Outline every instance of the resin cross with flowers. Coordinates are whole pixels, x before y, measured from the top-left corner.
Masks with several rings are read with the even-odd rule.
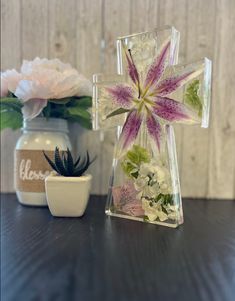
[[[200,124],[203,128],[208,126],[210,98],[211,72],[211,61],[206,58],[196,63],[185,65],[177,65],[179,41],[179,32],[171,26],[166,28],[123,37],[117,40],[118,75],[94,75],[93,98],[93,128],[97,130],[113,127],[117,127],[117,142],[115,147],[112,172],[106,209],[106,214],[173,227],[183,223],[183,216],[176,153],[173,123]]]

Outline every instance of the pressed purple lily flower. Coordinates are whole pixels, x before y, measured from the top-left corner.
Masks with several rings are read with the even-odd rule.
[[[144,210],[142,209],[142,205],[141,201],[137,198],[138,190],[137,192],[132,181],[128,181],[122,186],[117,186],[112,188],[113,201],[117,209],[123,212],[132,216],[143,216],[144,214]]]
[[[129,48],[128,52],[129,50],[129,55],[126,53],[127,62],[128,66],[128,72],[130,77],[134,83],[138,86],[139,84],[139,75],[136,67],[133,61],[132,54],[131,56],[131,51]]]
[[[170,41],[168,41],[160,53],[156,58],[153,63],[148,70],[145,82],[145,87],[151,86],[159,80],[165,70],[168,53],[169,53]]]
[[[190,112],[189,111],[186,106],[182,106],[182,104],[172,99],[166,97],[162,97],[158,96],[159,97],[156,97],[155,105],[153,108],[153,112],[158,116],[167,121],[171,122],[187,120],[189,117]]]
[[[147,118],[146,120],[148,132],[150,136],[154,141],[159,149],[160,149],[160,145],[161,133],[161,126],[159,122],[156,117],[152,114],[150,114]]]
[[[191,71],[177,76],[173,76],[165,79],[158,83],[155,89],[155,94],[163,96],[171,93],[177,89],[185,84],[185,80],[187,81],[189,77],[193,72],[194,71]]]
[[[167,40],[153,62],[149,67],[145,78],[140,81],[140,77],[132,56],[131,50],[126,51],[127,70],[133,85],[121,84],[107,88],[107,91],[113,101],[118,106],[117,110],[111,113],[108,117],[123,113],[129,111],[126,121],[123,127],[119,142],[118,149],[122,150],[131,146],[136,138],[140,129],[142,121],[146,121],[148,134],[154,142],[159,150],[161,145],[162,127],[164,123],[175,122],[189,123],[198,122],[198,119],[192,111],[187,106],[167,96],[175,91],[189,81],[198,76],[198,70],[192,69],[176,73],[173,67],[171,74],[167,76],[166,71],[166,67],[168,64],[170,53],[171,42]]]
[[[129,86],[124,84],[119,84],[115,86],[107,88],[107,90],[112,97],[113,101],[118,105],[119,105],[123,108],[128,108],[132,105],[132,101],[134,93],[133,89]]]
[[[140,113],[136,110],[132,110],[128,115],[121,134],[119,141],[119,145],[120,149],[124,149],[126,148],[133,143],[137,136],[142,122],[142,117]]]

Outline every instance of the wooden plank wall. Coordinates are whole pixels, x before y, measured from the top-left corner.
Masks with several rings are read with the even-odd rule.
[[[22,59],[32,59],[37,56],[53,58],[57,57],[66,62],[70,63],[89,78],[95,73],[102,72],[111,73],[116,71],[116,56],[115,41],[116,37],[134,32],[143,31],[168,24],[174,25],[181,33],[180,62],[188,62],[196,60],[203,56],[207,56],[213,60],[213,78],[211,124],[209,130],[192,127],[176,127],[176,135],[183,196],[217,198],[235,198],[235,95],[234,91],[235,83],[235,0],[99,0],[1,0],[1,70],[20,66]],[[106,193],[108,180],[111,164],[114,141],[114,132],[110,131],[103,133],[86,131],[75,125],[70,127],[72,140],[75,151],[82,151],[87,148],[99,155],[98,159],[91,170],[94,177],[93,193],[100,194]],[[1,134],[2,151],[1,156],[1,191],[13,191],[13,151],[16,140],[20,133],[7,130]]]

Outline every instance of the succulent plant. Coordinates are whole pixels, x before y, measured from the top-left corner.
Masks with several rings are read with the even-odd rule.
[[[70,150],[67,147],[67,151],[62,151],[61,153],[58,147],[56,147],[54,153],[54,162],[49,158],[47,154],[43,151],[43,153],[47,161],[53,169],[54,170],[59,174],[66,177],[79,177],[83,175],[91,164],[94,162],[95,158],[94,157],[91,161],[90,159],[88,151],[87,150],[86,156],[81,161],[81,156],[78,156],[78,157],[74,163],[74,160]]]

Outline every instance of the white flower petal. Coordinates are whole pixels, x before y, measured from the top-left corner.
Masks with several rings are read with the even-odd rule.
[[[7,95],[8,91],[15,93],[16,88],[18,84],[22,77],[20,73],[19,73],[14,69],[10,70],[6,70],[5,72],[1,72],[1,97],[3,97]]]
[[[36,58],[32,61],[23,61],[21,69],[22,76],[24,80],[36,82],[47,90],[48,94],[42,96],[46,99],[52,98],[59,99],[67,97],[78,96],[92,96],[92,87],[91,82],[87,79],[69,64],[62,63],[59,59],[54,59],[52,60]],[[41,95],[33,95],[38,98],[41,98]],[[26,96],[23,97],[25,100]]]
[[[51,93],[50,92],[49,87],[48,87],[37,81],[23,80],[21,80],[18,85],[17,90],[16,88],[15,94],[18,98],[23,100],[23,102],[25,102],[31,99],[46,99],[50,98]]]
[[[32,99],[28,101],[24,104],[24,105],[22,109],[22,114],[23,112],[24,119],[30,120],[38,116],[46,105],[47,105],[47,100],[41,99]]]
[[[158,216],[158,215],[151,213],[147,213],[149,214],[145,214],[147,215],[149,220],[152,222],[156,220]]]
[[[158,216],[160,220],[160,221],[164,221],[168,219],[168,215],[162,211],[158,211]]]

